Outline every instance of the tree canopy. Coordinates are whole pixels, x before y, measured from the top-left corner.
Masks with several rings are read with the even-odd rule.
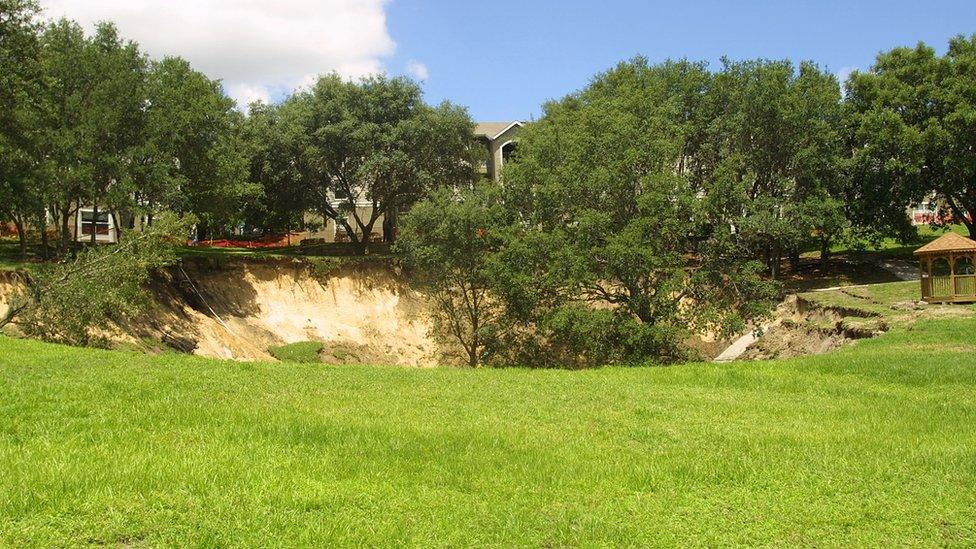
[[[967,227],[971,236],[976,236],[972,212],[976,211],[976,35],[951,39],[945,56],[938,56],[933,48],[921,43],[914,48],[900,47],[880,54],[870,71],[851,74],[847,84],[847,103],[850,114],[849,143],[851,150],[852,203],[857,206],[855,213],[864,224],[872,223],[891,232],[907,231],[906,205],[934,193],[946,208]]]
[[[735,332],[763,309],[750,306],[771,297],[770,288],[759,280],[760,267],[748,254],[725,202],[728,195],[710,192],[708,180],[702,180],[696,167],[704,162],[691,153],[701,148],[699,113],[710,78],[701,65],[681,61],[652,66],[638,58],[597,77],[585,90],[546,105],[543,117],[523,132],[517,155],[504,176],[505,193],[518,215],[520,235],[508,253],[511,273],[537,281],[528,293],[511,284],[507,297],[529,318],[550,330],[549,338],[573,341],[578,335],[606,333],[605,341],[620,343],[591,358],[595,361],[673,360],[680,356],[682,340],[689,331]],[[567,354],[580,356],[578,348]]]
[[[0,21],[4,39],[0,41],[3,85],[0,89],[0,199],[0,215],[15,220],[23,244],[28,226],[44,228],[52,216],[61,251],[73,250],[74,229],[68,225],[81,207],[94,208],[93,219],[100,211],[111,212],[119,235],[127,228],[120,221],[143,215],[150,224],[154,215],[164,210],[197,214],[203,225],[225,226],[238,222],[247,200],[257,194],[256,186],[249,184],[240,127],[244,121],[218,83],[193,70],[185,60],[170,57],[150,62],[135,43],[124,39],[112,23],[99,23],[90,36],[76,23],[65,18],[43,25],[37,20],[37,6],[31,1],[5,0]],[[47,230],[39,230],[46,243]]]
[[[294,168],[278,175],[275,184],[288,188],[300,187],[309,207],[342,227],[361,254],[367,250],[368,238],[381,216],[395,218],[399,210],[408,206],[439,186],[456,186],[471,182],[474,177],[473,125],[465,109],[446,103],[433,107],[424,103],[419,85],[407,79],[373,76],[358,82],[347,81],[334,74],[320,78],[312,90],[294,95],[277,108],[281,112],[271,115],[266,107],[256,111],[259,117],[273,116],[284,123],[264,126],[283,133],[271,136],[272,141],[285,140]],[[299,182],[286,182],[280,177],[297,177]]]

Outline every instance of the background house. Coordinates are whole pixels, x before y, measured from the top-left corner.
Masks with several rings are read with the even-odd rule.
[[[476,124],[475,135],[486,146],[488,153],[488,159],[482,163],[481,171],[488,179],[499,180],[503,166],[515,151],[517,146],[517,136],[524,124],[520,121],[510,121],[508,122],[480,122]]]
[[[520,121],[509,121],[507,122],[484,122],[476,123],[475,136],[487,148],[487,158],[480,167],[480,171],[485,177],[498,181],[502,168],[516,150],[518,135],[524,123]],[[342,242],[350,240],[341,226],[331,219],[325,219],[316,212],[308,211],[304,218],[308,231],[304,238],[321,239],[325,242]],[[373,205],[367,196],[361,195],[355,198],[357,214],[364,219],[369,219]],[[384,218],[381,216],[377,221],[369,238],[373,241],[379,241],[383,239]],[[330,203],[338,209],[347,205],[348,197],[329,194]],[[355,222],[349,222],[354,229],[358,229]]]

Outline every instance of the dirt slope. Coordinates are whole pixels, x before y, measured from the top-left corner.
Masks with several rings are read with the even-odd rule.
[[[430,335],[430,320],[423,298],[403,284],[390,267],[365,264],[351,265],[325,276],[316,276],[307,266],[284,263],[243,263],[217,267],[203,263],[192,263],[167,271],[153,286],[158,309],[147,314],[148,330],[174,346],[194,342],[193,353],[203,356],[238,359],[269,359],[268,347],[312,339],[325,343],[324,360],[328,362],[361,362],[421,366],[443,362],[439,348]]]
[[[10,297],[20,286],[20,276],[17,272],[0,270],[0,315],[3,315],[7,310]]]

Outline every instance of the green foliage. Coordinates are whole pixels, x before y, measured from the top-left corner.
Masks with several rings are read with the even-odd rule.
[[[306,204],[344,228],[361,253],[366,253],[368,243],[361,238],[371,233],[382,215],[394,221],[399,210],[404,209],[438,186],[469,184],[474,178],[472,123],[465,109],[444,103],[434,108],[424,103],[419,85],[407,79],[376,76],[357,82],[349,82],[334,74],[320,78],[311,91],[298,93],[284,102],[269,125],[269,108],[259,107],[254,124],[262,124],[273,135],[268,146],[258,145],[258,165],[251,170],[272,189],[302,189]],[[367,213],[355,205],[363,203],[371,205]],[[283,164],[292,166],[283,172],[275,168]],[[263,209],[271,210],[273,203]]]
[[[217,83],[192,70],[186,62],[172,57],[150,64],[134,42],[123,39],[112,23],[99,23],[90,36],[75,22],[62,19],[40,27],[34,3],[9,0],[2,6],[17,15],[1,20],[12,40],[4,39],[0,59],[9,66],[0,67],[4,80],[0,111],[0,217],[15,219],[23,236],[27,229],[47,227],[47,213],[54,217],[62,253],[74,247],[71,221],[81,205],[112,213],[117,235],[129,226],[120,219],[144,214],[150,219],[161,210],[193,212],[207,225],[225,225],[239,220],[244,203],[254,195],[257,188],[247,184],[245,149],[238,134],[242,119]],[[44,241],[48,232],[39,230]]]
[[[287,362],[304,363],[320,363],[321,360],[319,355],[323,348],[323,343],[316,341],[303,341],[270,348],[268,351],[273,357],[281,361]]]
[[[43,87],[43,76],[38,66],[40,47],[37,35],[39,26],[36,20],[39,6],[31,0],[0,0],[0,220],[15,220],[20,238],[20,256],[27,256],[25,226],[43,217],[44,206],[38,182],[43,177],[45,166],[38,151],[39,144],[37,132],[42,112],[37,99]]]
[[[546,106],[544,117],[524,130],[516,159],[505,172],[506,203],[515,208],[519,229],[500,257],[508,269],[499,273],[500,294],[523,323],[542,328],[543,349],[564,344],[581,359],[617,363],[669,362],[684,356],[680,345],[690,331],[736,332],[767,309],[775,287],[761,280],[760,266],[752,261],[749,244],[734,227],[743,223],[738,196],[703,176],[707,154],[691,154],[702,147],[700,113],[710,77],[702,66],[683,62],[650,66],[641,58],[600,75],[587,89]],[[596,345],[588,353],[579,353],[577,334],[588,330]],[[616,350],[597,350],[602,343],[618,345]],[[549,352],[539,358],[553,360]]]
[[[906,203],[916,202],[933,192],[950,212],[961,220],[965,218],[964,213],[976,211],[976,45],[976,35],[952,38],[945,56],[938,56],[932,48],[922,43],[913,48],[896,48],[879,55],[871,71],[852,74],[847,83],[847,103],[850,113],[849,146],[853,153],[849,175],[854,183],[851,192],[859,223],[880,225],[892,233],[910,234],[904,212]],[[973,221],[965,220],[970,233],[975,235]]]
[[[900,546],[976,544],[976,474],[971,457],[976,443],[976,358],[971,350],[976,319],[928,320],[827,355],[761,363],[693,364],[667,368],[560,371],[379,368],[375,367],[246,363],[82,349],[0,338],[0,471],[0,544],[8,546],[113,545],[273,545],[285,540],[297,545],[510,546]]]
[[[502,305],[491,293],[493,280],[498,277],[495,255],[503,241],[506,228],[510,223],[508,213],[501,201],[500,189],[494,183],[481,183],[470,189],[437,189],[430,198],[415,205],[407,216],[396,248],[405,254],[407,263],[416,270],[416,281],[427,290],[436,308],[435,322],[439,334],[460,344],[469,367],[477,367],[490,360],[497,349],[498,339],[503,328]]]
[[[193,69],[186,60],[174,57],[168,57],[152,64],[147,75],[145,144],[138,154],[140,174],[137,196],[140,211],[151,215],[165,209],[193,213],[208,227],[221,228],[240,221],[245,207],[260,194],[260,186],[250,183],[246,167],[248,152],[245,146],[244,120],[234,109],[234,102],[224,95],[220,83]]]
[[[149,228],[126,239],[115,247],[95,246],[81,252],[76,259],[64,262],[52,268],[34,272],[23,290],[12,297],[7,315],[0,322],[0,327],[13,321],[26,334],[46,340],[81,345],[101,343],[100,332],[113,323],[121,323],[139,313],[147,302],[148,296],[144,287],[153,271],[176,261],[175,246],[182,243],[183,236],[195,220],[191,218],[180,219],[165,213]]]
[[[249,116],[243,127],[244,138],[249,148],[248,155],[250,162],[250,179],[261,187],[262,197],[250,203],[245,215],[248,225],[266,230],[298,228],[304,226],[304,215],[311,207],[300,171],[294,159],[301,153],[296,147],[302,131],[300,109],[279,107],[256,103],[251,105]]]
[[[731,217],[743,243],[765,260],[772,278],[777,278],[781,259],[784,254],[796,255],[814,233],[829,243],[844,229],[835,216],[843,216],[841,168],[844,152],[841,146],[843,114],[839,85],[832,75],[809,63],[802,63],[797,71],[790,61],[755,61],[733,62],[725,60],[723,70],[717,74],[709,94],[714,98],[715,117],[709,128],[709,144],[713,171],[701,180],[706,192],[723,194],[722,207],[738,214]],[[829,224],[820,224],[818,214],[829,214]]]

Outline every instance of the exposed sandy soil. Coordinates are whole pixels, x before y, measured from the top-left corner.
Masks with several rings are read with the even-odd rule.
[[[288,343],[312,340],[324,342],[323,361],[339,363],[355,362],[424,366],[442,363],[441,350],[431,335],[429,314],[423,297],[408,288],[388,267],[373,265],[350,265],[329,276],[317,277],[304,265],[244,263],[215,268],[200,263],[172,269],[154,284],[158,310],[146,313],[150,330],[172,346],[195,342],[193,353],[203,356],[241,360],[272,359],[266,351],[271,347]]]
[[[777,308],[775,320],[766,329],[759,339],[745,350],[739,358],[743,360],[761,360],[775,358],[785,358],[826,353],[837,349],[853,341],[839,326],[844,316],[825,310],[804,310],[798,307],[795,296],[791,296]]]
[[[15,272],[0,270],[0,317],[2,317],[7,311],[11,297],[21,286],[21,275]]]

